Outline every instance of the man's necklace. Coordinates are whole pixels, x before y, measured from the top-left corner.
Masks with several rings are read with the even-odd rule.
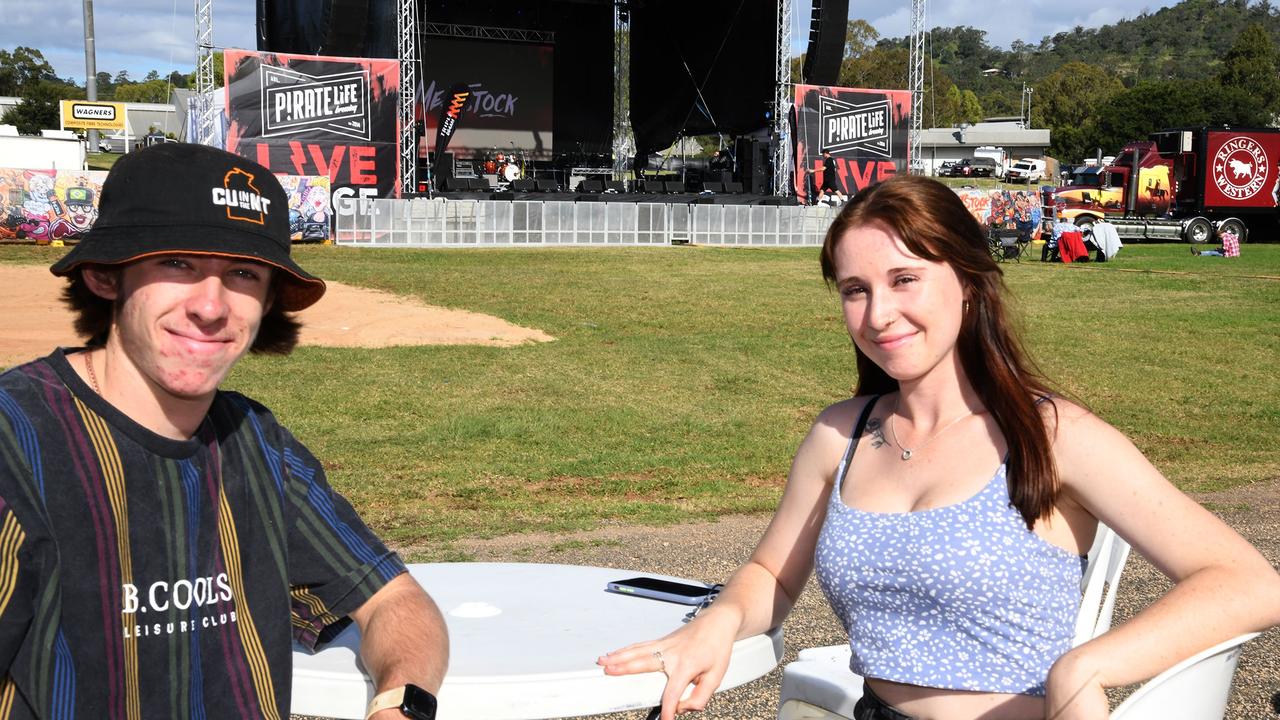
[[[91,386],[97,395],[101,396],[102,394],[97,380],[92,357],[92,350],[90,350],[85,353],[85,363]]]
[[[891,412],[888,423],[890,434],[894,442],[901,450],[901,458],[904,462],[910,460],[916,452],[922,449],[944,432],[965,418],[975,413],[972,411],[967,412],[952,420],[942,427],[921,443],[914,448],[908,448],[902,445],[897,438],[894,426],[894,418],[899,405],[895,401],[895,406]]]

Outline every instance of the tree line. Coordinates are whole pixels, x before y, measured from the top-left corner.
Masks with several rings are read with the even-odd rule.
[[[16,125],[22,134],[38,134],[39,130],[59,127],[59,101],[66,99],[86,99],[86,86],[70,78],[59,78],[50,64],[38,49],[18,45],[14,50],[0,49],[0,96],[14,96],[22,98],[22,103],[11,109],[0,119],[0,123]],[[172,89],[194,87],[194,73],[185,74],[175,70],[164,76],[154,69],[140,79],[133,79],[126,69],[113,74],[105,71],[96,73],[96,98],[100,101],[147,103],[168,103]],[[215,56],[216,82],[221,83],[221,59]]]
[[[1176,5],[1092,30],[1080,27],[1043,38],[1037,45],[1015,40],[1007,51],[987,44],[985,31],[969,27],[933,28],[926,43],[925,90],[922,111],[925,127],[946,127],[996,116],[1017,116],[1022,110],[1023,86],[1031,87],[1031,127],[1051,129],[1051,155],[1072,163],[1093,155],[1097,148],[1110,155],[1126,142],[1165,128],[1223,124],[1241,127],[1273,126],[1280,115],[1280,11],[1266,0],[1187,0]],[[864,20],[851,20],[848,25],[845,54],[837,84],[844,87],[907,88],[908,38],[883,38]]]

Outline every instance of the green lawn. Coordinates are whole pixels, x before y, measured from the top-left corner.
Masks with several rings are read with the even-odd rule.
[[[115,153],[89,152],[86,156],[86,162],[89,170],[110,170],[117,160],[124,155]]]
[[[556,341],[513,348],[419,347],[376,350],[301,348],[290,358],[249,358],[237,368],[229,384],[266,402],[325,462],[332,480],[377,529],[418,559],[447,556],[454,537],[591,527],[603,522],[662,523],[732,512],[767,512],[776,502],[794,449],[819,409],[847,395],[855,382],[852,354],[835,299],[819,278],[816,249],[638,248],[634,249],[380,250],[309,246],[296,249],[302,265],[323,277],[390,291],[440,305],[488,313],[551,333]],[[1280,473],[1280,383],[1275,366],[1280,354],[1280,245],[1247,245],[1240,260],[1191,258],[1183,245],[1128,246],[1113,263],[1075,267],[1032,262],[1005,265],[1031,346],[1047,375],[1128,434],[1175,483],[1187,490],[1206,490],[1273,477]],[[0,246],[0,262],[52,262],[56,249]]]

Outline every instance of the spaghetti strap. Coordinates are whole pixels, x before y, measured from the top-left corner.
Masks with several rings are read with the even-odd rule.
[[[870,398],[860,414],[852,432],[850,440],[839,466],[836,481],[833,486],[838,489],[842,485],[855,449],[869,420],[874,406],[882,395],[875,395]]]

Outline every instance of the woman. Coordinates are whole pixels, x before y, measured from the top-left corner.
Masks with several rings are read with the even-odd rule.
[[[901,175],[858,193],[827,232],[821,257],[824,276],[838,291],[860,371],[857,396],[824,409],[799,448],[779,508],[749,562],[735,573],[714,605],[669,636],[618,650],[598,659],[608,674],[662,671],[668,675],[661,718],[703,707],[724,675],[733,641],[781,624],[816,564],[821,586],[850,634],[853,670],[866,678],[858,720],[907,717],[929,720],[1101,719],[1109,714],[1104,688],[1139,682],[1224,639],[1280,623],[1280,577],[1257,551],[1218,519],[1171,486],[1124,436],[1080,406],[1055,396],[1033,369],[1006,319],[1001,272],[989,255],[980,227],[951,190],[931,180]],[[1083,562],[1099,520],[1109,525],[1176,583],[1171,592],[1127,623],[1078,648],[1070,648]]]

